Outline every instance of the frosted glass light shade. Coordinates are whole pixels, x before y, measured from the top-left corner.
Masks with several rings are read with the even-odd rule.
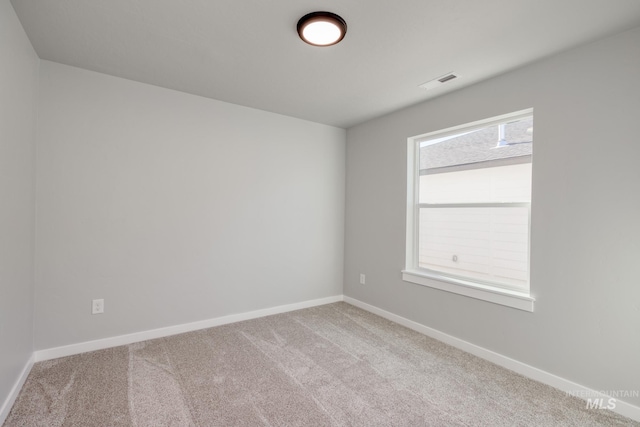
[[[307,43],[316,46],[330,46],[338,43],[344,38],[347,29],[346,22],[339,16],[330,12],[313,12],[306,15],[299,20],[297,26],[298,33],[301,39]]]

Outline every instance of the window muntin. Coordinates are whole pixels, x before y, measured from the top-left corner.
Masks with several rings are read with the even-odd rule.
[[[429,277],[448,279],[472,286],[476,284],[484,289],[494,287],[529,294],[529,252],[532,148],[533,142],[533,112],[529,110],[446,130],[410,139],[410,148],[415,159],[409,164],[413,182],[410,187],[407,238],[408,242],[407,270],[427,273]]]

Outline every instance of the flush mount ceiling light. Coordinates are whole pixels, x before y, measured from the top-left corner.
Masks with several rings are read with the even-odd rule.
[[[298,21],[297,30],[300,37],[306,43],[316,46],[330,46],[339,43],[345,36],[347,29],[347,25],[344,19],[337,15],[330,12],[319,11],[310,13],[304,16]]]

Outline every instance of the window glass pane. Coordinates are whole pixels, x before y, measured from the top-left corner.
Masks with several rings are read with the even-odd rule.
[[[418,267],[467,278],[495,283],[516,289],[528,289],[528,247],[529,211],[527,207],[491,207],[453,208],[439,207],[441,208],[421,208],[419,218],[419,240]]]
[[[533,138],[533,118],[530,117],[498,125],[494,125],[445,137],[429,139],[420,142],[419,157],[420,176],[419,183],[419,203],[467,203],[490,202],[518,202],[529,201],[531,197],[531,165]]]

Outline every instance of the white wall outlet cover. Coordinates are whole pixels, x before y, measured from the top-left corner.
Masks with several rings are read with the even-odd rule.
[[[96,299],[92,300],[92,314],[100,314],[104,313],[104,299]]]

